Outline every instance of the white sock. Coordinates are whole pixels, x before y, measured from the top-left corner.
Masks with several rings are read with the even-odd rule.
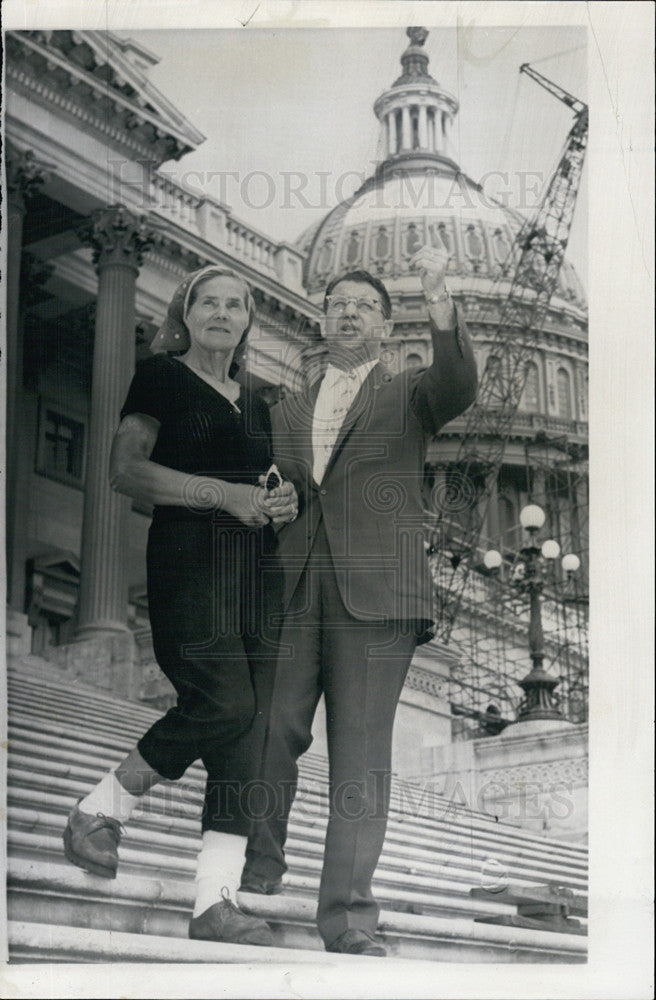
[[[94,815],[101,813],[124,823],[128,821],[135,807],[140,801],[140,797],[132,795],[123,788],[117,778],[114,771],[110,771],[88,795],[79,802],[78,807],[81,811]]]
[[[209,830],[203,833],[201,850],[197,860],[196,887],[196,901],[192,917],[197,917],[222,899],[222,889],[227,887],[232,901],[236,903],[236,896],[245,859],[247,837]]]

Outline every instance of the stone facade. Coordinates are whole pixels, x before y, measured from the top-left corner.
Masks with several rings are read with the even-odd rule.
[[[510,726],[497,736],[428,748],[423,755],[424,780],[431,783],[435,790],[457,803],[485,812],[501,821],[511,822],[549,838],[587,843],[588,767],[587,726],[555,722],[520,722]]]

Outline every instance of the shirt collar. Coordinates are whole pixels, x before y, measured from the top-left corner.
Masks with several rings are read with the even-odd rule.
[[[378,362],[377,359],[370,359],[356,368],[345,371],[329,363],[325,371],[324,378],[324,383],[328,386],[334,386],[344,379],[361,385],[369,373]]]

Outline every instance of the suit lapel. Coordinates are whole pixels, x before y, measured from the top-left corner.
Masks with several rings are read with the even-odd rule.
[[[321,383],[320,378],[309,387],[300,393],[289,397],[280,404],[281,410],[281,423],[285,437],[292,440],[292,454],[312,466],[313,458],[312,435],[312,420],[317,397]]]

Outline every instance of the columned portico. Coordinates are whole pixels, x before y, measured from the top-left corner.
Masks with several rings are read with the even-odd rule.
[[[9,141],[5,146],[7,189],[7,213],[5,222],[7,234],[6,297],[6,494],[7,599],[10,607],[23,612],[25,577],[25,518],[17,515],[17,497],[19,446],[18,423],[20,416],[23,387],[23,346],[20,321],[20,284],[23,226],[27,202],[45,180],[44,170],[37,162],[32,151],[19,150]]]
[[[76,635],[82,638],[127,631],[127,585],[123,547],[125,543],[128,500],[112,491],[108,480],[110,450],[120,411],[134,366],[135,336],[135,285],[143,253],[151,243],[144,220],[137,218],[120,205],[96,211],[78,232],[82,240],[93,247],[98,284],[93,363],[91,409],[82,538],[80,590]]]

